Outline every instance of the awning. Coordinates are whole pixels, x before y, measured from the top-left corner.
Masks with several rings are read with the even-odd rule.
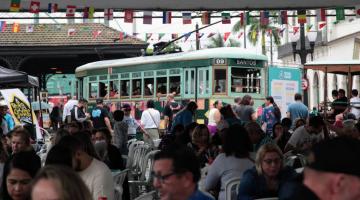
[[[316,61],[307,63],[304,65],[304,69],[320,70],[321,71],[331,73],[342,74],[346,75],[346,74],[350,73],[353,75],[360,75],[360,60],[342,60],[344,61],[338,60],[334,60],[336,61]]]

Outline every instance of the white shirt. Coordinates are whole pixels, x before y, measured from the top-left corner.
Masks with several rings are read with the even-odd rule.
[[[112,175],[110,170],[106,165],[106,164],[94,158],[91,163],[89,167],[82,171],[78,172],[78,173],[90,191],[91,194],[93,198],[93,200],[97,200],[101,196],[106,196],[108,200],[114,200],[114,184]]]
[[[152,108],[150,108],[145,110],[144,110],[141,117],[141,123],[145,129],[155,128],[159,128],[160,122],[160,113],[159,111]]]
[[[78,104],[78,101],[76,100],[70,99],[72,100],[67,101],[67,102],[64,106],[63,115],[62,120],[65,121],[66,117],[66,116],[70,116],[71,114],[71,112],[70,112],[73,107]]]
[[[305,126],[300,126],[302,127],[297,128],[291,136],[288,142],[288,144],[289,144],[294,147],[298,150],[309,150],[309,148],[311,148],[313,144],[317,143],[324,139],[324,135],[323,131],[317,134],[311,134],[306,130]]]
[[[215,119],[221,115],[219,110],[217,108],[213,108],[209,111],[208,124],[209,125],[215,126],[218,124],[215,122],[218,122],[216,121],[220,119]]]
[[[352,97],[350,100],[351,109],[350,112],[356,116],[356,119],[359,119],[360,115],[360,98],[358,97]]]

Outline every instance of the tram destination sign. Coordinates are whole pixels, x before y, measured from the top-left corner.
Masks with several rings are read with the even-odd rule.
[[[261,60],[245,59],[231,59],[229,64],[232,66],[236,66],[253,67],[262,67],[263,62]]]

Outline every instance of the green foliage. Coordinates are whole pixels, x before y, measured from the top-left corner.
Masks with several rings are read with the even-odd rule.
[[[233,39],[229,38],[227,39],[229,40],[228,44],[224,44],[226,43],[223,38],[221,34],[219,33],[218,32],[215,36],[211,37],[208,46],[207,44],[207,48],[211,48],[226,47],[239,47],[241,46],[240,42],[237,41]]]

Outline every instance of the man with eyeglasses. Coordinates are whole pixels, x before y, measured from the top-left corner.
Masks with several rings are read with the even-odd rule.
[[[200,165],[195,154],[192,149],[188,148],[180,148],[172,147],[161,151],[155,155],[154,161],[154,165],[152,174],[153,178],[153,186],[158,190],[160,194],[161,200],[212,200],[213,198],[198,190],[197,184],[201,176],[200,169]]]

